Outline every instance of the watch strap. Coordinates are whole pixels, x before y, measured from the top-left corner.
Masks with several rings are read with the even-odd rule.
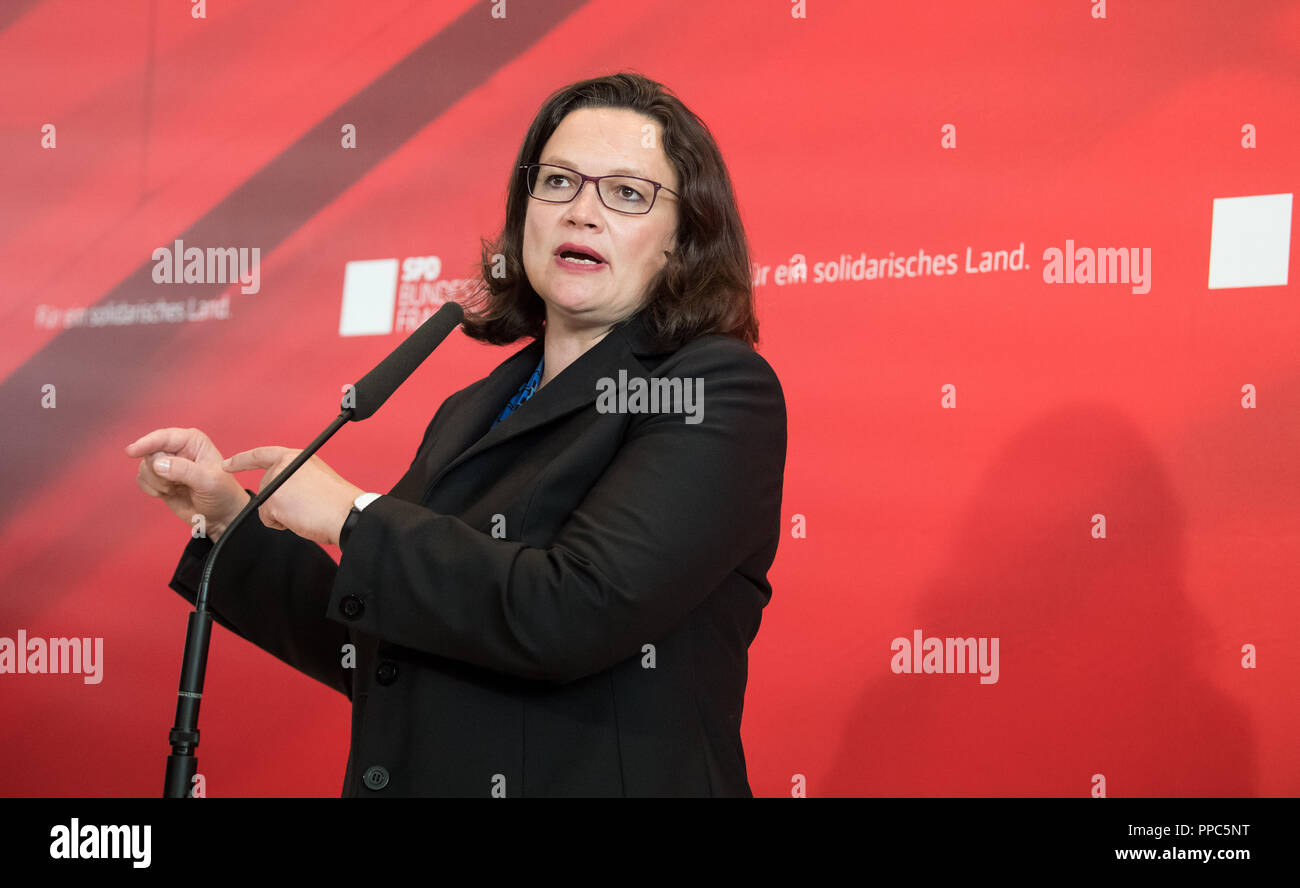
[[[351,532],[359,521],[361,514],[361,510],[354,504],[350,510],[343,524],[339,534],[339,544],[340,548],[344,547]]]

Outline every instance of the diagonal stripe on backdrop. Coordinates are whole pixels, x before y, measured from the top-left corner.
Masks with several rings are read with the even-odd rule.
[[[32,8],[39,4],[40,0],[6,0],[6,2],[0,5],[0,31],[2,31],[20,19]]]
[[[176,237],[190,244],[257,244],[265,262],[269,253],[328,204],[445,111],[542,38],[587,0],[557,0],[544,4],[514,4],[508,22],[494,21],[476,4],[319,123]],[[0,502],[0,529],[21,510],[28,495],[76,459],[83,446],[115,416],[121,392],[141,389],[147,382],[149,355],[169,336],[168,325],[124,325],[111,332],[82,326],[62,331],[0,384],[0,401],[7,422],[0,423],[0,453],[6,466],[23,469],[6,477],[5,496]],[[151,257],[100,299],[97,304],[155,295]],[[76,410],[42,410],[39,403],[42,385],[51,382],[76,393]],[[347,121],[366,134],[365,156],[337,151],[340,128]],[[186,294],[201,298],[218,295],[228,284],[190,284]],[[104,375],[103,366],[118,366],[121,372]],[[118,360],[118,355],[132,355],[132,361]]]

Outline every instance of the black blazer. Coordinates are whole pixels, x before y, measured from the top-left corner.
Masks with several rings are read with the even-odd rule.
[[[653,342],[639,313],[615,328],[496,427],[488,428],[542,357],[541,339],[518,351],[486,377],[447,398],[430,423],[413,463],[393,489],[364,509],[337,563],[317,544],[251,519],[234,532],[213,575],[209,604],[217,622],[353,701],[351,744],[342,796],[751,796],[740,735],[748,653],[772,589],[765,578],[778,546],[786,438],[786,405],[777,376],[763,358],[736,338],[709,334],[672,351]],[[702,379],[703,421],[688,424],[683,413],[611,413],[598,410],[599,380],[618,381],[620,369],[632,377]],[[210,540],[189,543],[170,583],[193,603]]]

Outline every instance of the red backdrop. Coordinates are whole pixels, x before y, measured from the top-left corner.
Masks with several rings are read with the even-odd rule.
[[[770,576],[775,592],[752,652],[743,734],[755,794],[869,795],[1295,795],[1300,789],[1297,682],[1300,396],[1290,203],[1300,169],[1300,5],[1290,2],[866,3],[775,0],[581,0],[485,2],[206,2],[198,19],[190,2],[15,2],[0,9],[0,409],[0,636],[103,638],[102,681],[69,674],[0,674],[0,793],[7,795],[159,795],[188,608],[166,585],[189,530],[137,487],[123,445],[161,425],[199,426],[227,453],[263,444],[303,447],[336,412],[339,392],[394,346],[418,315],[404,301],[434,307],[472,273],[480,238],[501,226],[506,180],[527,124],[550,91],[578,79],[631,68],[667,84],[711,126],[731,169],[754,258],[763,354],[781,376],[790,412],[784,537]],[[348,702],[218,627],[209,662],[199,755],[209,795],[338,795],[347,754]],[[363,489],[387,490],[404,471],[436,406],[517,349],[484,347],[456,332],[373,420],[342,432],[320,455]],[[260,287],[154,283],[153,250],[175,243],[260,249]],[[898,674],[892,642],[922,636],[998,639],[997,682],[967,673]],[[392,331],[341,336],[347,263],[386,259],[426,280],[375,282],[348,291]],[[1051,251],[1136,249],[1129,282],[1052,283]],[[132,305],[221,298],[215,318],[131,318]],[[979,271],[983,250],[1023,255],[1024,267]],[[945,256],[944,274],[911,274],[923,254]],[[806,281],[777,269],[805,257]],[[843,255],[851,276],[827,279]]]

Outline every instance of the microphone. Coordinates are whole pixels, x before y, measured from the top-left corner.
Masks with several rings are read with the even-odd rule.
[[[195,611],[189,615],[175,721],[168,737],[172,750],[167,759],[163,798],[188,798],[197,768],[196,750],[199,740],[197,723],[213,617],[207,607],[210,577],[222,547],[244,520],[253,513],[346,422],[363,420],[371,417],[463,319],[463,309],[457,302],[448,302],[410,335],[387,357],[358,381],[344,398],[340,415],[281,472],[255,495],[229,524],[208,555],[196,599]],[[355,396],[355,406],[346,406],[350,396]]]
[[[447,302],[404,341],[386,358],[358,381],[354,387],[355,406],[350,417],[352,421],[361,421],[373,415],[393,393],[450,333],[457,326],[463,321],[463,309],[459,303]]]

